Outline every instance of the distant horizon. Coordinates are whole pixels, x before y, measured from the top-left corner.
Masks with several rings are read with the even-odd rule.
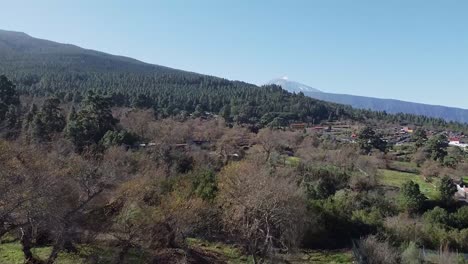
[[[181,1],[137,1],[130,4],[119,1],[103,1],[97,3],[87,0],[78,3],[54,0],[45,4],[24,0],[5,3],[4,9],[8,10],[0,19],[2,29],[26,33],[32,37],[74,45],[111,54],[133,58],[146,63],[261,85],[273,79],[287,76],[291,80],[316,88],[326,93],[345,94],[468,109],[468,100],[459,94],[468,89],[468,51],[468,37],[464,28],[468,21],[462,10],[468,10],[468,2],[450,1],[445,2],[416,0],[411,2],[399,0],[388,3],[359,0],[352,3],[345,1],[322,2],[314,1],[261,1],[253,3],[243,0],[232,3],[222,3],[212,0],[185,3]],[[37,14],[41,14],[41,23],[37,23]]]

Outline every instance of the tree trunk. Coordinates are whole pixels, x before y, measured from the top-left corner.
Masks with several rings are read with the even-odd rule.
[[[117,264],[121,264],[124,263],[125,258],[131,246],[131,244],[127,242],[126,241],[118,255],[118,257],[115,263]]]
[[[62,246],[60,246],[64,243],[59,242],[54,245],[47,261],[46,264],[53,264],[57,258],[59,253],[61,250]]]
[[[31,235],[31,231],[32,231],[31,227],[29,227],[25,230],[21,229],[22,234],[21,239],[22,250],[25,258],[25,263],[28,264],[43,264],[43,261],[40,260],[35,257],[34,256],[31,250],[33,246]]]
[[[58,256],[58,255],[63,248],[66,236],[66,234],[67,226],[64,226],[60,231],[60,232],[54,244],[51,252],[47,260],[46,264],[53,264],[56,260]]]

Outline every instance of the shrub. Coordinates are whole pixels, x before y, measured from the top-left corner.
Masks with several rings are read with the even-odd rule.
[[[200,172],[195,172],[194,178],[192,182],[193,186],[194,193],[198,196],[204,200],[212,200],[215,198],[218,191],[217,182],[216,176],[214,172],[210,170],[204,170]]]
[[[405,264],[420,264],[424,263],[423,256],[422,258],[420,250],[417,246],[415,242],[410,242],[405,250],[403,251],[402,256],[402,263]]]
[[[359,242],[359,250],[364,260],[364,263],[381,264],[396,264],[400,263],[400,254],[397,249],[391,246],[388,241],[383,240],[379,240],[376,236],[369,236]]]
[[[454,227],[461,229],[468,228],[468,207],[466,206],[462,206],[464,207],[459,208],[456,212],[451,215],[451,221]]]
[[[399,204],[402,209],[410,213],[415,213],[419,211],[420,211],[423,206],[426,199],[426,198],[421,192],[418,184],[411,181],[407,181],[409,182],[404,183],[400,190]]]
[[[434,225],[438,225],[445,226],[449,225],[449,221],[450,221],[449,215],[445,209],[439,207],[435,207],[433,210],[425,212],[423,216],[425,223],[428,223]]]

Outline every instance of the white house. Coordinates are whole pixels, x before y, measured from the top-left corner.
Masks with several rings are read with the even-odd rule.
[[[449,145],[452,146],[456,146],[461,148],[464,149],[468,148],[468,144],[464,143],[461,143],[460,139],[458,138],[450,138]]]
[[[464,186],[464,185],[462,186],[458,184],[456,184],[457,188],[457,194],[466,199],[468,196],[468,187]]]

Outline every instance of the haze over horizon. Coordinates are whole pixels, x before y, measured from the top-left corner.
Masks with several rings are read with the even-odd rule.
[[[77,2],[56,0],[46,4],[35,1],[8,1],[2,4],[5,11],[0,18],[0,29],[24,32],[34,37],[73,44],[86,48],[134,58],[150,63],[258,84],[287,75],[290,80],[297,81],[329,93],[340,93],[382,98],[390,98],[421,103],[468,108],[468,101],[461,94],[468,89],[468,35],[466,31],[468,3],[460,1],[394,1],[387,3],[368,1],[323,1],[276,1],[260,2],[239,1],[228,3],[211,0],[202,2],[168,1],[137,1],[130,4],[123,1],[101,1],[97,3],[89,0]]]

